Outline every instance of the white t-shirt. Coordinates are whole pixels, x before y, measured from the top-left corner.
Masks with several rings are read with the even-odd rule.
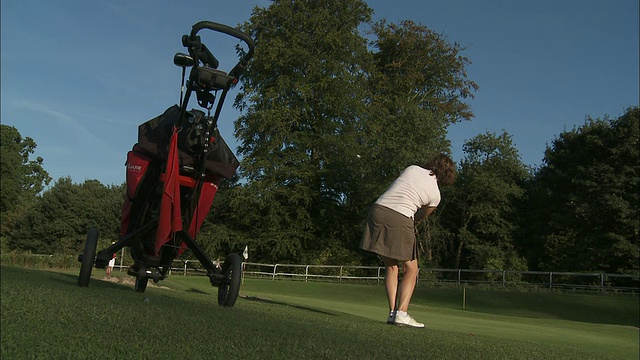
[[[377,200],[375,203],[379,205],[384,206],[400,213],[407,217],[413,218],[415,213],[422,207],[426,205],[431,207],[435,207],[439,204],[441,197],[437,182],[436,176],[432,174],[430,170],[415,165],[411,165],[404,170],[401,174]]]

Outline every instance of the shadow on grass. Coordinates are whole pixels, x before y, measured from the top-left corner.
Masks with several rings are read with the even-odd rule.
[[[111,278],[103,277],[99,274],[97,275],[92,275],[89,283],[89,287],[105,288],[106,289],[114,289],[135,290],[132,277],[126,276],[112,276]],[[71,273],[61,273],[54,270],[44,270],[48,275],[50,281],[70,286],[78,287],[77,283],[78,279],[78,275]],[[194,288],[183,290],[187,292],[206,295],[210,295],[210,293]],[[148,284],[149,288],[169,288],[165,286],[162,286],[160,282],[156,284],[150,280]]]
[[[192,288],[184,291],[189,292],[200,294],[210,295],[209,294],[209,293],[195,288]]]
[[[245,300],[264,303],[276,305],[289,307],[316,313],[333,316],[337,314],[329,312],[309,307],[292,304],[287,303],[268,299],[252,296],[241,296],[241,298]]]
[[[111,281],[104,279],[97,278],[91,277],[89,284],[90,287],[111,288],[125,289],[129,288],[133,288],[131,284],[128,284],[124,282],[116,281]],[[49,279],[54,282],[76,287],[78,287],[78,276],[71,274],[66,274],[58,273],[54,271],[46,271],[50,274]]]
[[[77,286],[78,279],[78,275],[57,272],[53,270],[44,270],[43,272],[47,273],[49,276],[51,280],[63,283],[72,283]]]

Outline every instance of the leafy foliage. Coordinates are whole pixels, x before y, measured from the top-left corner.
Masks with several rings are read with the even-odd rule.
[[[539,237],[533,243],[538,245],[539,264],[542,269],[559,269],[571,271],[585,271],[602,270],[612,272],[639,271],[640,247],[639,233],[640,225],[639,179],[640,175],[640,109],[636,107],[630,109],[618,119],[589,119],[579,128],[561,133],[546,150],[543,167],[537,172],[535,188],[532,192],[537,205],[537,224],[544,224],[537,233]]]
[[[258,41],[255,56],[245,76],[243,90],[237,103],[244,104],[248,101],[247,113],[236,122],[236,134],[241,143],[239,151],[245,159],[241,171],[250,182],[237,190],[233,201],[234,209],[244,215],[240,225],[249,231],[251,239],[256,240],[256,251],[268,259],[291,260],[305,256],[304,250],[313,251],[319,249],[318,240],[325,241],[336,228],[340,229],[340,220],[333,217],[338,209],[349,200],[351,174],[342,171],[357,161],[357,150],[353,146],[362,112],[365,85],[361,60],[368,57],[366,40],[358,34],[358,26],[369,19],[371,11],[362,1],[307,1],[285,2],[275,1],[269,8],[256,11],[246,29]]]
[[[467,78],[466,67],[472,62],[466,57],[459,54],[465,50],[457,43],[449,43],[444,36],[429,29],[425,26],[408,20],[402,21],[398,24],[390,24],[383,20],[373,25],[372,32],[376,37],[373,43],[378,50],[374,56],[378,72],[375,75],[376,90],[384,89],[380,91],[374,91],[374,103],[380,100],[393,108],[402,109],[402,104],[407,104],[411,108],[428,109],[441,115],[445,121],[452,123],[462,120],[470,120],[474,115],[463,99],[473,98],[473,92],[478,89],[478,85]]]
[[[0,211],[3,236],[12,226],[12,219],[19,217],[23,207],[31,203],[51,180],[50,176],[43,168],[43,158],[39,157],[34,160],[30,160],[30,156],[34,151],[37,145],[31,137],[23,137],[15,127],[1,124],[0,157]]]
[[[498,269],[522,269],[525,262],[518,257],[513,241],[518,226],[515,211],[518,199],[522,198],[524,194],[522,184],[528,175],[527,169],[521,161],[517,149],[513,146],[511,136],[504,132],[499,135],[492,133],[481,134],[465,142],[463,149],[466,155],[459,165],[458,177],[442,220],[454,239],[455,245],[455,258],[452,264],[455,268]]]
[[[9,237],[9,248],[29,251],[40,254],[67,253],[78,253],[82,250],[88,229],[94,227],[100,230],[102,245],[106,245],[118,238],[117,231],[123,199],[124,190],[123,186],[105,186],[96,180],[88,180],[81,184],[74,184],[69,177],[58,179],[53,186],[40,197],[34,203],[15,223]]]

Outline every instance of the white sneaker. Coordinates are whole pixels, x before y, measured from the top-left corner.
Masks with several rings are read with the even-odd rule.
[[[409,315],[404,316],[398,315],[395,316],[394,324],[398,326],[407,326],[417,328],[423,328],[426,326],[422,323],[418,322]]]

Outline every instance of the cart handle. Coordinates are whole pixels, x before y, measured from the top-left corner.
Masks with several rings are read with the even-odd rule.
[[[233,69],[229,72],[229,76],[236,77],[244,71],[249,61],[253,54],[255,43],[249,36],[237,29],[226,25],[208,21],[200,21],[192,26],[191,32],[189,36],[189,40],[195,40],[198,32],[203,29],[207,29],[227,34],[245,42],[248,46],[248,50]]]

